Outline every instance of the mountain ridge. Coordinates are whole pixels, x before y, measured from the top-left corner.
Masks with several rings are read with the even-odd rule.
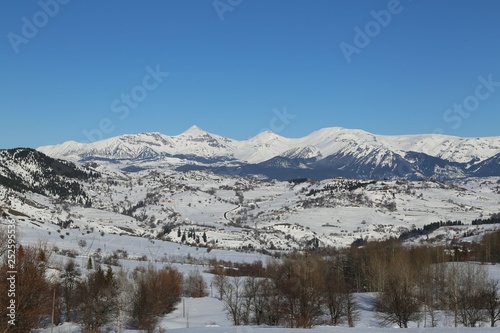
[[[218,172],[222,168],[236,168],[244,166],[249,175],[259,175],[270,176],[258,168],[265,164],[267,169],[285,167],[289,170],[295,164],[301,173],[314,175],[314,170],[326,168],[328,176],[349,175],[356,178],[363,177],[381,178],[391,176],[408,178],[429,177],[448,178],[447,174],[442,170],[453,170],[450,177],[500,174],[500,168],[495,158],[500,152],[500,137],[465,138],[438,134],[404,135],[377,135],[361,130],[355,130],[338,127],[329,127],[320,129],[300,138],[286,138],[270,131],[263,132],[249,139],[240,141],[208,132],[194,125],[181,134],[170,136],[156,132],[122,135],[87,144],[71,141],[56,145],[39,147],[38,150],[52,157],[70,160],[76,162],[85,160],[104,159],[133,164],[156,161],[158,166],[180,167],[184,169],[203,168]],[[268,163],[278,157],[288,158],[291,163]],[[425,170],[421,170],[421,161],[426,160]],[[421,159],[414,160],[418,153]],[[482,166],[487,160],[488,167]],[[403,169],[407,171],[397,173]],[[434,169],[429,169],[432,164]]]

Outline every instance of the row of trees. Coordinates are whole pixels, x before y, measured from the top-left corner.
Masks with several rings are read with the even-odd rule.
[[[396,253],[382,262],[379,262],[379,266],[373,267],[373,272],[378,276],[374,279],[381,284],[376,288],[380,288],[374,303],[374,309],[382,324],[396,324],[402,327],[407,328],[410,321],[423,322],[424,326],[430,326],[435,327],[438,323],[438,313],[441,312],[452,316],[454,326],[474,327],[488,322],[493,328],[500,319],[500,286],[498,280],[490,279],[485,266],[469,262],[451,262],[445,263],[419,262],[412,259],[410,250],[398,249]]]
[[[270,262],[265,269],[250,277],[230,276],[221,268],[214,270],[215,275],[213,281],[225,306],[229,317],[235,325],[256,324],[277,325],[291,327],[310,327],[319,324],[354,326],[358,317],[358,306],[354,296],[355,292],[376,292],[372,307],[382,325],[395,324],[406,328],[411,321],[421,322],[426,327],[437,325],[440,320],[450,320],[455,327],[459,325],[470,327],[488,324],[495,327],[500,318],[500,281],[489,278],[486,266],[475,263],[456,261],[459,256],[447,254],[443,247],[406,247],[397,238],[385,241],[370,242],[363,246],[340,250],[326,250],[303,254],[294,254],[283,259]]]
[[[237,275],[238,270],[226,270],[221,265],[214,268],[213,284],[234,325],[251,324],[280,325],[290,327],[311,327],[318,324],[345,325],[354,326],[358,317],[358,307],[354,296],[354,292],[373,292],[377,295],[374,299],[373,308],[382,323],[407,327],[410,321],[423,321],[425,326],[436,326],[440,319],[438,313],[444,313],[452,319],[455,325],[472,326],[488,324],[495,326],[500,319],[500,282],[489,278],[485,266],[456,260],[459,256],[447,254],[443,247],[406,247],[397,239],[378,242],[369,242],[363,246],[339,250],[331,249],[302,254],[295,253],[269,262],[265,267],[261,264],[249,265],[244,271],[245,277]],[[79,322],[86,332],[97,332],[101,328],[109,325],[153,331],[160,317],[173,310],[181,295],[200,297],[207,296],[207,285],[199,272],[192,272],[185,277],[174,268],[139,267],[130,273],[105,269],[94,263],[93,268],[82,272],[74,261],[68,259],[62,267],[51,263],[50,253],[43,244],[36,246],[18,247],[15,268],[9,267],[6,236],[0,228],[0,290],[10,290],[9,271],[16,271],[15,295],[16,305],[16,326],[11,327],[3,320],[0,331],[28,332],[31,328],[50,325],[52,309],[55,324],[66,321]],[[478,248],[484,249],[483,243],[488,245],[489,252],[494,251],[499,233],[486,235]],[[0,295],[0,304],[10,304],[9,294],[3,291]],[[6,319],[9,309],[1,306],[0,315]]]
[[[393,323],[405,328],[410,321],[423,321],[425,326],[435,326],[438,322],[437,314],[440,311],[446,315],[451,314],[454,326],[462,325],[472,327],[488,323],[493,327],[500,318],[500,299],[499,282],[489,277],[485,266],[470,262],[471,255],[479,256],[488,243],[488,249],[495,249],[495,242],[489,238],[497,239],[500,232],[485,235],[480,242],[471,245],[452,248],[436,247],[409,247],[394,239],[378,242],[370,242],[360,248],[352,247],[342,253],[348,262],[353,291],[361,291],[378,292],[374,307],[382,323]]]
[[[318,324],[325,324],[338,325],[344,322],[353,327],[358,317],[357,305],[350,287],[346,282],[343,264],[338,258],[330,259],[321,258],[310,255],[294,255],[283,260],[270,262],[267,267],[267,272],[265,277],[252,276],[248,277],[234,276],[227,276],[222,268],[215,274],[212,282],[219,294],[220,298],[223,302],[229,317],[235,325],[262,324],[295,328],[299,327],[308,328]],[[328,313],[328,319],[325,319],[324,313]]]

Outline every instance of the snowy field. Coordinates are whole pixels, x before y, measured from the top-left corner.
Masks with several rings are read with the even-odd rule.
[[[482,327],[470,328],[461,327],[457,328],[452,327],[453,317],[449,314],[449,327],[424,327],[424,322],[416,323],[412,323],[409,329],[403,329],[396,327],[381,327],[373,316],[373,312],[368,308],[373,295],[358,294],[357,298],[361,306],[361,319],[356,323],[356,327],[352,328],[339,326],[318,326],[311,329],[292,329],[280,327],[250,326],[232,326],[224,312],[223,305],[217,298],[209,297],[196,299],[190,298],[185,299],[180,303],[175,311],[169,314],[161,321],[160,326],[167,330],[167,332],[190,333],[204,332],[209,333],[277,333],[281,332],[298,333],[320,333],[325,332],[342,333],[346,332],[351,333],[380,332],[410,332],[457,333],[474,332],[478,333],[487,332],[498,332],[499,328]],[[65,324],[54,328],[53,332],[58,333],[79,333],[80,329],[75,324]],[[49,333],[50,329],[38,330],[38,332]],[[132,330],[123,330],[123,332],[140,332]]]
[[[175,310],[161,319],[159,326],[168,332],[191,333],[203,332],[224,333],[270,333],[287,332],[291,333],[316,332],[360,333],[369,332],[395,332],[399,331],[410,332],[458,333],[465,332],[498,332],[499,328],[479,327],[473,328],[453,327],[453,313],[438,312],[438,327],[428,327],[431,318],[423,316],[419,322],[410,322],[408,329],[401,329],[396,326],[390,327],[382,327],[372,310],[372,304],[376,293],[359,293],[354,295],[359,306],[360,315],[355,328],[350,328],[345,326],[317,326],[311,329],[292,329],[281,327],[251,326],[234,326],[225,313],[223,302],[219,301],[217,290],[210,288],[213,275],[206,272],[207,267],[203,266],[178,263],[172,264],[172,266],[185,275],[191,271],[196,270],[200,272],[207,283],[209,296],[201,298],[189,298],[183,297],[181,302],[177,304]],[[151,262],[140,262],[133,260],[121,260],[121,268],[113,267],[114,271],[121,269],[131,272],[137,266],[147,267]],[[248,255],[231,251],[219,251],[226,258],[241,262],[251,259]],[[74,324],[64,324],[53,329],[57,333],[81,333],[80,328]],[[500,265],[485,265],[491,279],[500,279]],[[55,255],[53,262],[63,263],[67,258]],[[43,333],[49,333],[50,329],[43,329],[36,332]],[[124,329],[122,332],[132,333],[137,331]],[[163,267],[164,263],[155,263],[156,267]]]
[[[126,252],[126,256],[118,260],[123,270],[130,272],[136,267],[155,262],[158,268],[168,263],[184,274],[198,269],[210,287],[212,275],[206,272],[209,261],[218,260],[246,263],[258,261],[266,264],[271,258],[257,250],[285,251],[305,248],[308,241],[316,237],[322,246],[348,246],[357,239],[385,239],[398,236],[403,232],[439,221],[460,220],[467,225],[440,228],[426,238],[422,237],[410,241],[416,243],[448,244],[450,240],[468,234],[463,240],[471,241],[480,237],[486,232],[496,230],[497,225],[470,225],[473,220],[499,212],[500,196],[500,178],[469,179],[450,184],[431,181],[359,181],[347,179],[330,179],[318,182],[306,181],[299,184],[214,175],[204,172],[140,172],[126,175],[107,171],[103,178],[82,185],[92,198],[92,207],[60,201],[32,193],[19,194],[0,187],[0,208],[16,220],[18,242],[22,244],[45,243],[53,253],[54,265],[61,265],[68,258],[61,255],[69,252],[76,257],[76,263],[83,267],[88,257],[97,254],[103,256]],[[360,318],[355,328],[341,327],[316,327],[310,330],[263,327],[234,327],[226,315],[223,304],[210,289],[209,297],[183,300],[174,311],[161,320],[160,326],[171,332],[264,332],[383,332],[400,330],[395,328],[381,327],[372,310],[373,294],[356,294],[361,309]],[[429,328],[425,319],[411,323],[408,332],[497,332],[498,328],[454,328],[452,315],[440,312],[439,327]],[[76,333],[81,331],[76,325],[65,324],[53,330],[59,333]],[[194,230],[200,239],[205,232],[208,240],[196,242],[194,237],[183,241],[181,234]],[[500,280],[500,266],[489,266],[490,276]],[[50,328],[39,332],[48,333]]]
[[[332,179],[319,182],[306,182],[295,185],[288,182],[260,181],[234,177],[218,176],[204,172],[170,173],[163,174],[143,172],[122,179],[114,175],[111,182],[105,177],[90,184],[83,183],[92,198],[92,207],[57,202],[39,194],[27,193],[23,197],[9,193],[10,208],[20,213],[18,220],[20,232],[28,239],[46,239],[62,248],[81,239],[93,244],[92,252],[99,247],[102,251],[126,248],[130,255],[138,255],[135,246],[157,248],[161,239],[204,247],[230,249],[246,248],[253,249],[302,249],[312,238],[317,238],[322,246],[348,246],[357,239],[384,239],[398,236],[403,232],[435,222],[460,220],[466,226],[442,227],[427,238],[431,241],[444,243],[465,233],[477,235],[496,229],[495,225],[470,226],[473,220],[497,213],[500,201],[499,178],[472,179],[454,184],[445,184],[429,181],[400,182],[394,181],[361,182],[345,179]],[[205,233],[208,241],[190,239],[182,240],[182,234],[192,229],[200,236]],[[130,242],[127,235],[150,239]],[[192,251],[188,250],[177,251],[170,248],[158,254]],[[0,186],[0,197],[5,197],[7,192]],[[65,222],[69,223],[64,229],[59,226]],[[350,186],[359,186],[352,190],[346,188]],[[427,239],[414,239],[419,242]]]

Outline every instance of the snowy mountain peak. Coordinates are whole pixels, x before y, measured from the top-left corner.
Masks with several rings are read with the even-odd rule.
[[[199,127],[195,125],[194,125],[179,135],[177,136],[187,136],[196,137],[203,136],[208,134],[210,134]]]
[[[315,131],[308,135],[309,136],[320,137],[329,137],[336,136],[349,135],[364,136],[368,135],[370,136],[374,136],[374,134],[358,129],[349,129],[342,127],[326,127]]]
[[[254,145],[267,145],[280,142],[284,142],[288,139],[275,133],[269,130],[262,132],[255,136],[245,141]]]

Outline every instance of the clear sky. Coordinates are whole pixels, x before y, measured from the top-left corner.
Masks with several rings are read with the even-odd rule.
[[[461,136],[500,136],[500,1],[496,0],[236,0],[100,0],[44,0],[36,1],[2,0],[0,4],[0,107],[1,113],[0,148],[33,147],[73,140],[83,142],[127,133],[158,132],[175,136],[195,124],[212,133],[243,140],[269,129],[288,137],[300,137],[321,128],[334,126],[361,129],[378,134],[416,134],[437,132]]]

